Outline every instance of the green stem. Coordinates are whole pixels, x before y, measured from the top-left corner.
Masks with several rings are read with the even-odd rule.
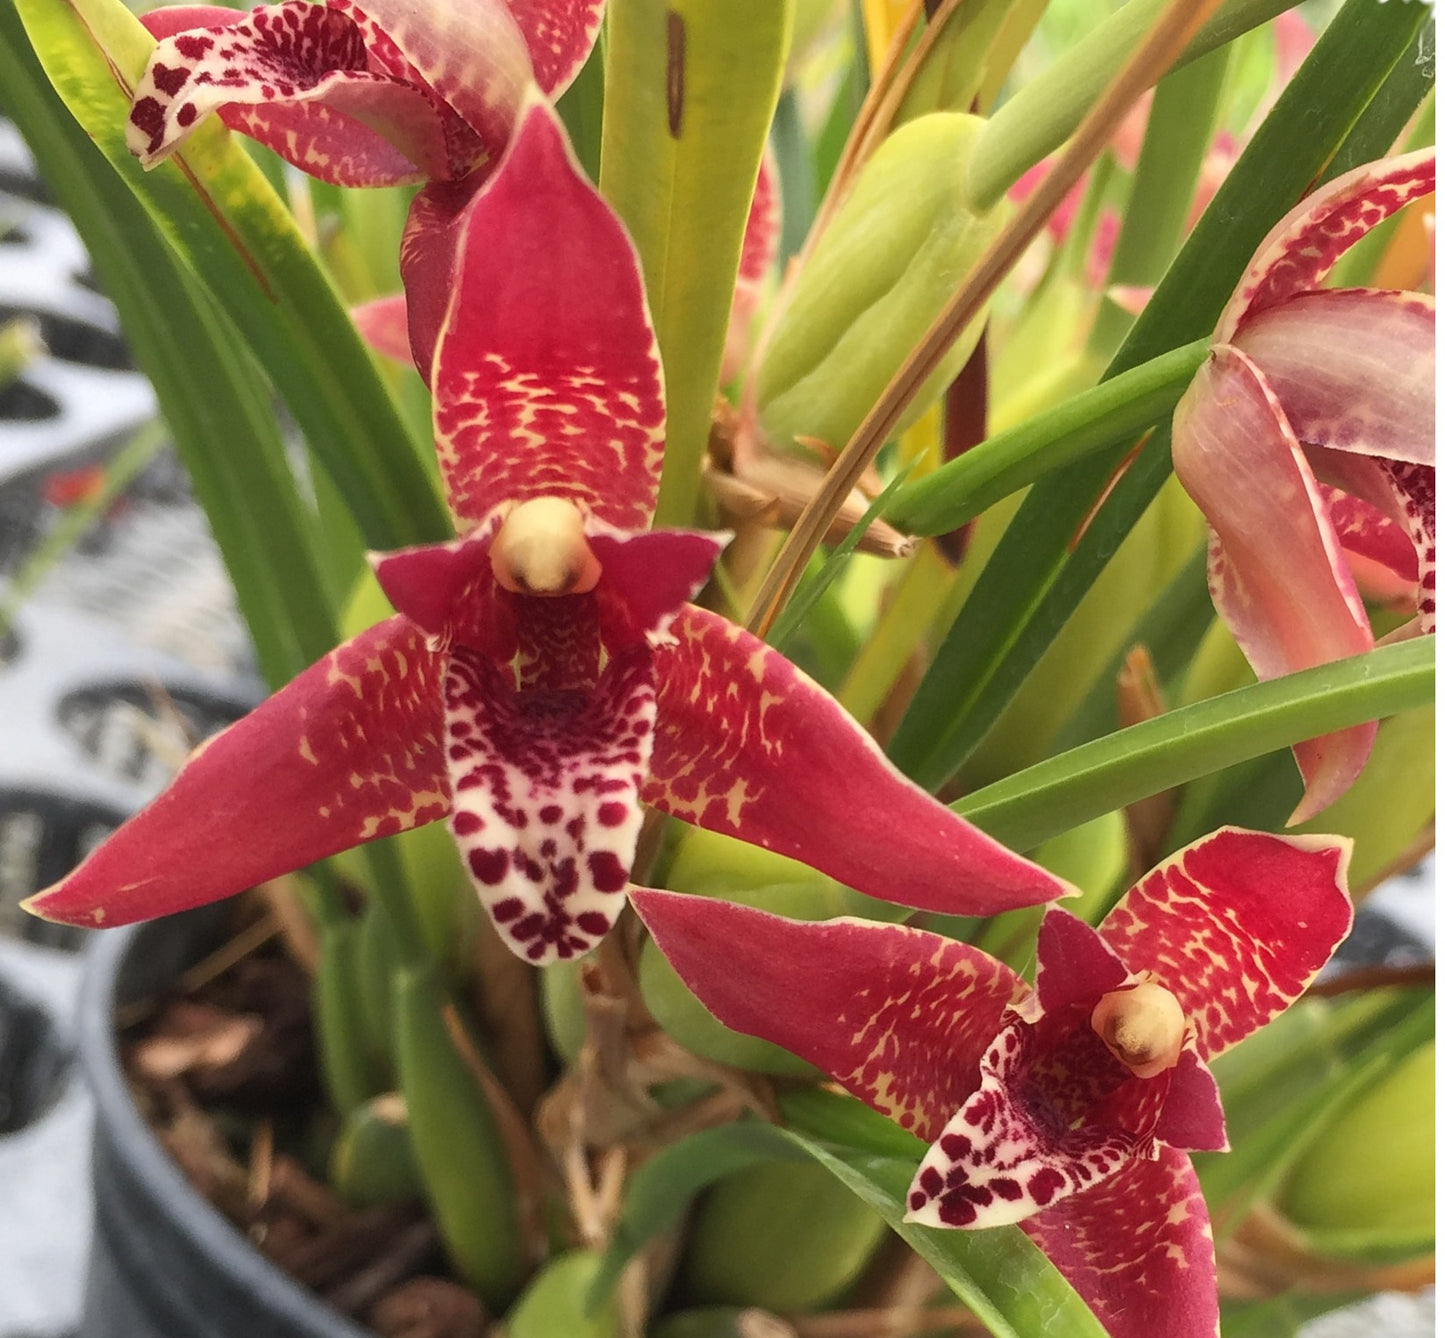
[[[1209,340],[1201,339],[1168,352],[1115,377],[1022,424],[990,438],[927,477],[902,486],[884,514],[889,523],[908,533],[930,535],[945,533],[972,519],[997,501],[1058,468],[1140,434],[1169,415],[1207,354]]]

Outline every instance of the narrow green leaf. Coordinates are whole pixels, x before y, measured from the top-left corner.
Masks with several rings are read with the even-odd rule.
[[[1152,286],[1165,274],[1183,236],[1200,182],[1200,171],[1211,143],[1231,54],[1227,47],[1221,47],[1165,77],[1156,87],[1147,127],[1106,282],[1108,286],[1119,284]],[[1114,352],[1134,319],[1128,312],[1107,297],[1102,301],[1088,342],[1090,352],[1103,364]]]
[[[1435,23],[1431,16],[1420,29],[1415,44],[1404,52],[1331,161],[1321,179],[1328,180],[1390,153],[1401,131],[1435,86],[1434,67]],[[1423,142],[1432,142],[1433,136]]]
[[[1198,340],[1148,361],[988,439],[923,478],[902,485],[883,512],[887,521],[906,533],[929,536],[950,532],[1003,498],[1059,468],[1110,447],[1137,440],[1142,433],[1168,417],[1207,354],[1208,340]]]
[[[1026,170],[1063,144],[1165,7],[1166,0],[1129,0],[1023,87],[993,115],[970,174],[971,193],[979,207],[990,207]],[[1187,46],[1173,67],[1175,71],[1290,8],[1289,0],[1226,0]]]
[[[601,188],[637,243],[665,370],[667,405],[667,451],[656,518],[658,526],[692,525],[747,216],[780,86],[792,18],[789,0],[615,0],[608,12]]]
[[[1030,849],[1052,836],[1112,810],[1225,767],[1328,732],[1396,713],[1434,700],[1434,637],[1424,637],[1246,687],[1179,709],[1080,746],[978,790],[951,806],[997,839],[1017,849]]]
[[[815,1093],[810,1104],[783,1102],[790,1127],[785,1134],[871,1206],[929,1264],[996,1338],[1034,1338],[1042,1333],[1054,1338],[1103,1338],[1106,1332],[1080,1297],[1018,1226],[978,1231],[939,1230],[903,1223],[903,1205],[922,1150],[901,1156],[876,1150],[889,1136],[883,1133],[867,1136],[863,1147],[831,1142],[840,1120],[837,1114],[818,1115],[823,1101],[846,1102],[851,1099]],[[845,1116],[852,1123],[883,1120],[852,1101],[857,1110]]]
[[[423,449],[410,437],[335,291],[262,173],[219,121],[204,126],[175,157],[146,174],[123,145],[130,94],[154,42],[119,0],[17,0],[17,6],[38,55],[61,97],[112,166],[160,225],[164,235],[242,333],[350,506],[370,547],[389,548],[445,537],[451,530]]]
[[[1120,461],[1119,451],[1107,451],[1060,471],[1031,490],[972,591],[898,728],[889,753],[906,772],[932,789],[946,781],[981,739],[1170,473],[1168,433],[1156,433],[1100,504]],[[1420,4],[1348,0],[1275,105],[1182,249],[1105,376],[1113,376],[1207,333],[1260,240],[1308,189],[1403,53],[1411,48],[1428,10]]]
[[[798,96],[792,88],[785,88],[780,97],[771,133],[771,141],[777,163],[782,204],[782,231],[780,241],[780,254],[785,257],[798,253],[806,239],[815,214],[819,198],[813,157],[800,110]]]
[[[336,644],[335,622],[309,536],[313,523],[301,505],[277,427],[270,393],[226,320],[162,238],[153,221],[63,107],[30,50],[14,7],[0,4],[0,79],[8,112],[27,139],[54,194],[79,229],[103,287],[116,304],[137,361],[150,378],[226,562],[266,678],[277,687]]]
[[[1157,680],[1164,689],[1184,673],[1216,615],[1207,587],[1207,550],[1203,544],[1119,641],[1116,652],[1053,741],[1051,751],[1063,751],[1110,732],[1118,726],[1118,675],[1128,651],[1140,645],[1148,652]]]

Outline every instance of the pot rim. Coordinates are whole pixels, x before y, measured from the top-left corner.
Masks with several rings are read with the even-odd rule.
[[[154,1201],[161,1204],[214,1268],[241,1292],[268,1297],[268,1306],[286,1321],[310,1327],[304,1331],[342,1338],[376,1338],[375,1333],[334,1309],[261,1254],[254,1244],[193,1187],[142,1117],[132,1097],[120,1065],[114,1023],[121,969],[147,932],[160,932],[159,925],[185,919],[174,916],[95,932],[86,948],[76,1024],[77,1047],[81,1066],[96,1103],[96,1137],[103,1127],[117,1154],[128,1162]]]

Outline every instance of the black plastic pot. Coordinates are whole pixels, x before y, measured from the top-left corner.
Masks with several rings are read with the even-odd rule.
[[[115,1036],[115,1008],[162,989],[215,943],[219,906],[147,924],[95,934],[90,942],[78,1029],[80,1059],[95,1098],[94,1167],[95,1227],[80,1338],[374,1338],[373,1334],[332,1310],[265,1259],[240,1232],[192,1188],[136,1110],[120,1067]]]

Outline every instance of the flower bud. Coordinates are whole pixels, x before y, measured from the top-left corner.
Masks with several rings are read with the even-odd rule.
[[[1276,1193],[1275,1206],[1310,1247],[1324,1255],[1377,1259],[1432,1249],[1435,1219],[1434,1152],[1435,1124],[1435,1049],[1433,1040],[1410,1053],[1377,1083],[1363,1091],[1333,1116],[1306,1145]]]
[[[355,1108],[346,1116],[330,1154],[329,1181],[350,1204],[361,1207],[405,1202],[423,1197],[423,1183],[410,1138],[405,1102],[398,1093],[383,1093]]]
[[[589,1295],[601,1258],[592,1251],[577,1250],[554,1257],[534,1277],[505,1322],[508,1338],[558,1338],[561,1334],[573,1338],[619,1338],[623,1331],[615,1304],[600,1305],[594,1312],[588,1305]]]
[[[804,1310],[836,1300],[857,1278],[888,1228],[879,1215],[826,1169],[814,1163],[768,1162],[733,1173],[710,1190],[698,1208],[679,1280],[682,1293],[696,1303],[759,1306],[771,1311]]]
[[[936,113],[917,118],[893,133],[867,162],[803,268],[763,354],[756,385],[757,418],[773,446],[787,449],[799,436],[820,439],[836,450],[846,443],[907,355],[933,322],[1003,222],[1000,210],[981,215],[970,209],[963,185],[982,119],[963,113]],[[983,325],[982,314],[968,328],[916,396],[898,429],[908,426],[958,373],[976,343]]]

